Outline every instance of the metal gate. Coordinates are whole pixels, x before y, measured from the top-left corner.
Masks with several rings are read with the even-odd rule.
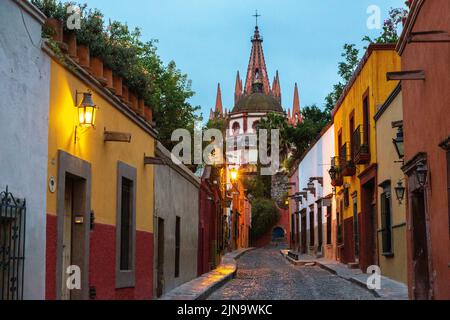
[[[16,199],[8,190],[7,186],[5,191],[0,193],[0,300],[19,300],[23,299],[24,262],[25,257],[25,234],[26,212],[26,201],[21,199]]]

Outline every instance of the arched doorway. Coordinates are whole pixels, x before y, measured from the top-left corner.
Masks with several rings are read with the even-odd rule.
[[[285,242],[285,232],[283,228],[279,227],[275,227],[272,231],[272,241],[275,242]]]

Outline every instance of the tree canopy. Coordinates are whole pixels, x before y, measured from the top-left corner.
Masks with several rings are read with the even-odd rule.
[[[192,84],[187,75],[181,72],[174,61],[164,64],[158,54],[157,45],[158,40],[143,41],[140,28],[130,29],[127,24],[116,21],[105,22],[104,14],[99,10],[87,8],[87,5],[79,5],[82,14],[81,23],[81,29],[76,31],[78,43],[89,46],[92,55],[102,59],[105,66],[113,70],[115,74],[123,77],[125,84],[152,108],[159,140],[168,148],[172,148],[174,144],[171,140],[172,133],[175,129],[182,128],[193,131],[195,122],[202,118],[197,114],[201,107],[190,105],[189,100],[195,93],[192,89]],[[56,0],[31,0],[47,17],[64,21],[67,17],[67,6],[76,4],[73,2],[63,2]]]

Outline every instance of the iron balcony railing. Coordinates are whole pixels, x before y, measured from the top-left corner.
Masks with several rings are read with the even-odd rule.
[[[350,143],[345,143],[340,147],[339,158],[340,166],[342,175],[345,176],[353,176],[356,172],[356,170],[352,155]]]
[[[355,164],[366,164],[370,162],[370,151],[366,128],[362,126],[358,126],[354,132],[352,138],[352,147],[353,159]]]

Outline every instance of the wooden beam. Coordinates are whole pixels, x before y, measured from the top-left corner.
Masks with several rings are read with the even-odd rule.
[[[123,142],[130,143],[132,135],[129,133],[118,132],[108,131],[104,131],[104,141],[107,142]]]
[[[422,70],[414,70],[412,71],[388,72],[387,75],[387,79],[388,81],[399,80],[425,80],[425,72]]]
[[[144,156],[144,165],[166,165],[166,163],[165,159],[161,158],[155,157]]]
[[[408,43],[450,43],[450,35],[445,31],[424,31],[422,32],[413,32],[408,38]]]
[[[403,120],[397,120],[399,121],[394,121],[390,124],[392,124],[392,128],[396,128],[403,127]]]

